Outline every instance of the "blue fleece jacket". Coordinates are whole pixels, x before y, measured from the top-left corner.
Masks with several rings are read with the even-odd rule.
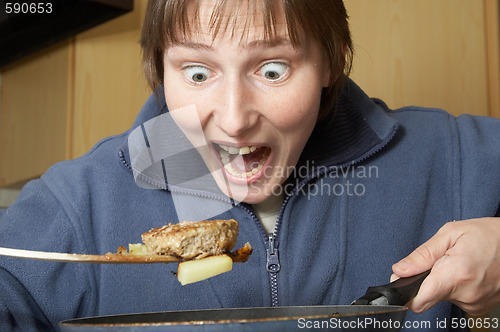
[[[240,204],[215,218],[235,218],[241,224],[237,247],[249,241],[255,250],[247,263],[234,265],[232,272],[182,287],[171,271],[176,271],[176,265],[106,265],[46,262],[0,257],[0,330],[42,331],[56,329],[59,321],[75,317],[187,309],[288,305],[347,304],[365,293],[366,287],[386,283],[391,275],[391,266],[433,235],[447,221],[495,215],[500,201],[500,119],[464,115],[456,118],[441,110],[408,107],[392,111],[381,101],[368,98],[353,82],[349,82],[338,104],[333,124],[316,126],[298,164],[308,171],[292,175],[274,234],[274,248],[279,254],[280,271],[276,273],[268,273],[266,251],[271,243],[249,205]],[[0,210],[0,246],[45,251],[103,254],[128,243],[140,242],[140,234],[154,227],[178,221],[170,191],[145,189],[136,185],[132,174],[126,133],[103,140],[81,158],[56,164],[39,179],[28,183],[15,203],[8,210]],[[449,303],[441,303],[420,316],[409,312],[406,319],[433,322],[438,318],[462,317],[463,313]],[[151,97],[140,112],[133,128],[167,110],[164,102]],[[194,201],[213,198],[186,197]]]

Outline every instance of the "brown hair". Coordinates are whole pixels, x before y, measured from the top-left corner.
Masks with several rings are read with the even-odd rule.
[[[288,33],[294,46],[300,45],[299,32],[304,31],[306,36],[310,36],[318,42],[326,57],[330,72],[330,79],[329,86],[323,89],[319,117],[319,121],[327,116],[333,105],[350,72],[353,53],[352,44],[348,22],[348,16],[342,0],[281,0],[281,7],[285,15]],[[153,91],[158,92],[157,88],[163,84],[163,52],[169,47],[190,34],[192,28],[189,24],[196,24],[200,0],[149,0],[147,8],[140,41],[143,53],[143,62],[146,78]],[[261,13],[263,18],[265,38],[272,38],[275,32],[276,16],[275,0],[238,0],[239,6],[232,7],[237,11],[245,4],[249,13]],[[230,15],[223,15],[227,9],[227,3],[231,0],[217,0],[210,23],[214,40],[220,30],[225,31],[225,27],[238,17],[237,13]],[[195,5],[195,17],[190,20],[188,16],[188,4],[194,1]],[[249,26],[248,22],[244,22],[245,26]],[[223,17],[228,18],[225,22]]]

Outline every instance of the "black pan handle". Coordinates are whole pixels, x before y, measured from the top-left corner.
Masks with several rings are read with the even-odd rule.
[[[365,295],[352,303],[354,305],[370,305],[374,304],[395,305],[403,306],[415,297],[423,281],[429,274],[430,270],[408,278],[401,278],[388,284],[380,286],[369,287],[367,290]]]

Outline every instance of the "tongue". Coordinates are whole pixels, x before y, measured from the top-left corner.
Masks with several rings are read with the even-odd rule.
[[[236,155],[234,159],[231,159],[231,164],[234,169],[240,172],[245,173],[251,171],[259,166],[261,160],[266,149],[267,148],[257,148],[254,152],[244,155]]]

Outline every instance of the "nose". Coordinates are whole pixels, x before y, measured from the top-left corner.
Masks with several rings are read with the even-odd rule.
[[[230,137],[237,137],[241,136],[247,131],[254,127],[258,119],[258,114],[253,104],[254,98],[254,93],[251,87],[246,85],[244,79],[236,78],[228,79],[219,87],[220,89],[218,92],[219,97],[214,108],[214,117],[217,126]]]

